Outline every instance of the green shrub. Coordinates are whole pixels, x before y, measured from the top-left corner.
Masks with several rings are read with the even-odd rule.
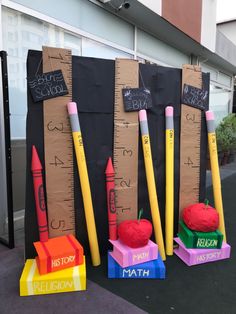
[[[223,152],[230,151],[235,151],[236,149],[236,115],[234,114],[230,114],[224,118],[223,119],[216,129],[216,133],[217,141],[218,151],[225,151]]]

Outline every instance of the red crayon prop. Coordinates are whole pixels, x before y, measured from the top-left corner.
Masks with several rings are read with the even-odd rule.
[[[44,242],[48,241],[48,228],[46,210],[44,192],[42,174],[42,166],[36,149],[34,145],[32,147],[32,158],[31,169],[33,178],[34,190],[36,209],[39,232],[40,242]]]
[[[114,176],[114,169],[112,163],[111,156],[108,160],[108,161],[105,173],[106,175],[106,180],[107,198],[108,214],[109,234],[109,239],[112,240],[117,240],[117,220],[115,202],[115,194],[114,187],[115,189]]]

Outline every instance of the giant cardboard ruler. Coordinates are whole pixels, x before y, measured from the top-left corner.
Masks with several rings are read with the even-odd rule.
[[[64,235],[71,233],[75,233],[74,191],[73,162],[73,146],[70,123],[67,111],[67,103],[72,100],[72,60],[71,51],[66,49],[43,47],[43,72],[48,72],[61,69],[66,83],[69,94],[46,100],[43,104],[44,118],[44,139],[45,161],[46,183],[47,206],[48,212],[49,237],[54,237]]]
[[[114,146],[113,159],[115,174],[115,201],[117,213],[117,219],[118,223],[127,219],[137,219],[138,189],[138,145],[139,133],[138,112],[125,112],[123,103],[122,92],[122,88],[137,88],[139,84],[139,68],[138,61],[127,59],[117,59],[115,63],[115,93],[114,116]]]
[[[180,147],[180,178],[179,201],[179,216],[182,217],[182,210],[187,206],[199,202],[200,178],[200,151],[201,129],[201,110],[182,104],[181,109],[181,124]],[[185,83],[198,88],[202,88],[202,74],[200,66],[184,65],[182,71],[182,89]]]

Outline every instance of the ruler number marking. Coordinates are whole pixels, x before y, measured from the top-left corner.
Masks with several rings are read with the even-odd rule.
[[[130,206],[129,208],[122,208],[122,212],[126,211],[130,211],[131,210]]]
[[[130,187],[131,181],[130,179],[126,180],[122,180],[120,183],[120,186],[123,187]]]
[[[48,164],[56,166],[60,165],[64,165],[64,162],[55,155],[54,158],[54,162]]]
[[[57,223],[55,219],[53,219],[50,224],[51,228],[55,230],[56,228],[56,230],[59,229],[63,229],[65,226],[65,220],[59,220]]]
[[[66,198],[61,200],[63,209],[63,214],[61,211],[55,212],[51,203],[49,208],[50,214],[49,219],[49,232],[53,236],[58,236],[62,234],[68,234],[68,232],[75,232],[74,198],[73,171],[72,172],[73,165],[73,150],[70,127],[69,116],[65,114],[64,106],[62,111],[62,105],[71,100],[72,94],[72,82],[71,75],[72,77],[71,51],[69,50],[46,47],[43,51],[43,57],[45,60],[43,63],[43,71],[50,70],[50,67],[57,69],[61,69],[68,89],[68,94],[58,98],[58,107],[56,106],[55,111],[49,110],[47,102],[46,103],[44,115],[46,115],[48,119],[45,125],[46,142],[49,148],[47,151],[47,167],[53,166],[51,170],[55,177],[62,175],[66,183],[64,196]],[[67,158],[65,160],[59,153],[59,157],[53,153],[58,146],[58,142],[60,142],[63,148],[64,153]],[[55,199],[51,185],[49,191],[53,200]],[[54,114],[58,108],[58,119],[56,121]],[[54,135],[59,139],[56,143],[52,142]]]
[[[191,121],[194,122],[195,120],[195,114],[188,114],[190,113],[186,114],[186,116],[185,116],[187,121]]]
[[[49,56],[51,55],[47,56],[51,59],[63,60],[63,58],[60,53],[59,56]]]
[[[56,130],[59,131],[63,131],[63,123],[61,122],[56,125],[58,126],[54,126],[54,125],[53,121],[50,121],[47,125],[47,127],[48,131],[52,131]]]
[[[124,149],[123,152],[123,156],[127,156],[127,154],[130,158],[133,154],[133,151],[132,150],[128,150]]]
[[[187,162],[184,163],[184,164],[189,166],[194,164],[189,156],[188,158],[187,156]]]

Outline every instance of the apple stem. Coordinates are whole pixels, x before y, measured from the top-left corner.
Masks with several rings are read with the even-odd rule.
[[[207,199],[206,198],[204,204],[205,202],[205,208],[207,208],[209,204],[209,200]]]
[[[138,222],[139,224],[140,222],[140,220],[143,213],[143,208],[139,211]]]

